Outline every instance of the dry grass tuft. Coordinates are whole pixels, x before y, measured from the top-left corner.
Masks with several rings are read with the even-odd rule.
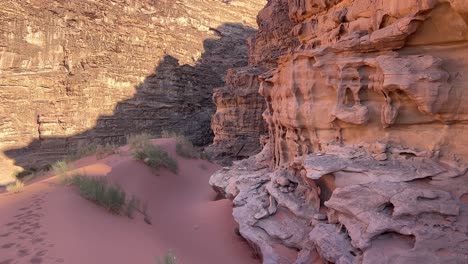
[[[9,184],[6,188],[7,192],[12,193],[19,193],[23,191],[24,187],[24,183],[19,180],[16,180],[15,183]]]

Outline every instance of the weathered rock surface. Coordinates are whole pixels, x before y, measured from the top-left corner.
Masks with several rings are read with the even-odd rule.
[[[265,106],[264,100],[258,93],[259,83],[258,76],[262,71],[254,67],[247,67],[243,68],[237,68],[229,70],[226,77],[226,86],[214,90],[213,96],[213,100],[216,106],[216,113],[212,116],[211,126],[215,136],[212,145],[206,150],[211,154],[212,158],[221,162],[229,164],[232,159],[243,159],[255,154],[261,149],[260,140],[260,135],[265,135],[267,132],[265,123],[262,117]]]
[[[421,1],[317,0],[290,0],[288,12],[293,26],[292,34],[301,43],[280,57],[277,67],[261,75],[260,94],[265,97],[266,109],[263,115],[268,126],[269,140],[261,153],[214,174],[209,182],[217,191],[234,200],[234,215],[240,226],[240,233],[262,253],[264,263],[314,263],[318,261],[325,263],[468,263],[468,177],[467,168],[468,154],[466,126],[466,89],[468,64],[463,60],[468,54],[468,6],[459,1],[425,0]],[[290,252],[281,247],[296,250],[292,261]]]
[[[289,49],[296,47],[299,43],[290,33],[294,25],[288,15],[288,0],[269,0],[266,6],[257,16],[257,21],[259,29],[255,36],[249,39],[249,67],[235,68],[228,73],[225,86],[217,89],[213,96],[217,111],[212,120],[211,126],[215,137],[212,144],[207,150],[213,158],[225,164],[229,164],[233,160],[243,159],[259,152],[261,148],[260,136],[267,134],[266,125],[262,115],[265,109],[265,99],[258,94],[259,87],[258,76],[266,70],[277,66],[278,58],[287,53]]]
[[[135,1],[109,0],[89,1],[5,0],[0,3],[0,176],[9,176],[14,158],[20,166],[39,166],[72,152],[76,145],[93,140],[108,142],[117,142],[123,140],[125,134],[138,133],[144,131],[158,134],[162,129],[184,133],[198,144],[209,144],[212,138],[209,128],[210,120],[215,108],[211,101],[212,89],[223,85],[227,68],[247,66],[247,38],[255,32],[255,16],[266,2],[262,0],[256,1],[237,0],[233,1],[209,0],[157,1],[149,0]],[[7,156],[2,153],[13,148],[22,148]]]

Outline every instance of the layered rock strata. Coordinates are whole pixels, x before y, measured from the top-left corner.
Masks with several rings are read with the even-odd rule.
[[[255,16],[264,5],[265,1],[236,1],[204,0],[164,1],[142,0],[134,1],[112,0],[88,1],[49,1],[45,0],[29,1],[3,0],[0,4],[0,176],[8,176],[13,169],[13,163],[25,167],[37,167],[53,161],[73,152],[77,145],[96,140],[100,142],[119,142],[128,134],[146,132],[157,134],[163,130],[187,134],[196,144],[209,144],[213,138],[209,129],[210,119],[216,108],[211,101],[212,89],[223,85],[227,68],[246,66],[248,61],[247,38],[255,32]],[[14,152],[2,153],[11,149],[20,149]]]
[[[233,215],[240,225],[240,232],[261,254],[265,263],[468,263],[468,176],[467,171],[468,149],[463,142],[467,141],[465,102],[468,65],[463,58],[468,54],[468,6],[458,1],[377,1],[359,0],[317,1],[289,0],[289,16],[295,24],[293,33],[301,43],[299,47],[281,57],[277,67],[260,76],[260,94],[265,97],[266,109],[263,115],[268,126],[269,138],[261,153],[246,160],[236,162],[212,176],[210,183],[218,192],[234,201]]]
[[[249,66],[240,68],[234,68],[228,73],[225,86],[217,89],[213,95],[213,100],[216,106],[216,113],[213,117],[211,125],[214,135],[213,143],[207,150],[215,160],[228,165],[232,160],[242,159],[258,153],[261,149],[260,137],[266,134],[266,125],[262,117],[262,113],[265,109],[265,100],[258,93],[259,85],[258,76],[266,70],[277,66],[278,58],[292,48],[296,47],[299,43],[296,39],[291,37],[291,32],[294,25],[288,15],[288,0],[269,0],[265,7],[257,16],[257,21],[259,28],[255,36],[249,39]]]

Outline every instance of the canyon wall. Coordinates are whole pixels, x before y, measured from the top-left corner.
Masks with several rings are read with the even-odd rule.
[[[3,0],[0,5],[0,178],[9,176],[14,169],[14,164],[23,167],[40,167],[71,153],[79,146],[95,141],[99,143],[112,142],[122,142],[127,134],[146,132],[157,134],[164,130],[185,134],[197,144],[204,145],[211,142],[212,134],[209,128],[210,120],[215,108],[211,100],[212,89],[223,85],[227,68],[247,66],[247,38],[256,31],[255,17],[266,2],[239,0],[230,1],[212,0],[180,1],[130,0],[68,1],[29,0]]]
[[[213,100],[216,106],[216,112],[213,116],[211,126],[215,136],[212,144],[207,150],[213,158],[225,164],[229,164],[233,160],[242,159],[258,153],[261,149],[260,137],[267,134],[266,124],[261,116],[265,108],[265,99],[258,94],[259,87],[258,76],[268,69],[276,67],[278,58],[300,44],[295,38],[290,38],[290,33],[294,25],[288,15],[288,0],[270,0],[257,16],[257,21],[259,29],[255,36],[249,39],[249,66],[231,69],[228,73],[225,86],[216,89],[213,95]]]
[[[221,195],[234,200],[233,216],[240,225],[240,232],[260,253],[264,263],[468,263],[468,157],[467,96],[468,70],[468,6],[464,1],[450,0],[394,1],[372,0],[289,0],[287,10],[292,28],[288,37],[300,43],[282,54],[272,69],[259,76],[260,82],[259,93],[265,98],[266,108],[263,114],[269,132],[262,152],[222,170],[211,177],[210,183]]]

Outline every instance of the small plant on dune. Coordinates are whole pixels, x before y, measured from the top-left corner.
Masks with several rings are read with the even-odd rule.
[[[136,149],[133,154],[135,159],[142,161],[149,166],[155,169],[162,167],[166,168],[175,173],[177,172],[177,163],[165,150],[158,146],[153,145],[145,145],[144,147]]]
[[[132,149],[137,149],[142,148],[146,146],[151,144],[151,138],[153,138],[153,136],[147,133],[141,133],[143,134],[131,135],[130,135],[126,137],[127,143],[130,147]]]
[[[149,216],[147,212],[147,207],[148,209],[147,203],[140,204],[140,200],[136,197],[133,194],[131,198],[125,206],[125,212],[127,216],[128,217],[132,219],[133,219],[134,213],[137,212],[143,215],[144,219],[144,220],[147,224],[151,225],[151,221]]]
[[[9,184],[6,188],[7,192],[12,193],[18,193],[23,191],[24,187],[24,183],[19,180],[16,180],[15,183]]]
[[[183,137],[183,136],[173,131],[171,131],[163,130],[161,133],[161,138],[176,138]]]
[[[142,207],[142,209],[141,213],[143,214],[145,223],[149,224],[150,225],[152,224],[151,219],[148,214],[147,212],[148,210],[148,204],[146,203],[144,203]]]
[[[135,211],[139,211],[140,206],[140,202],[138,198],[136,198],[133,194],[130,200],[125,206],[125,212],[128,218],[133,218],[134,214]]]
[[[77,160],[84,157],[95,155],[97,159],[101,159],[113,154],[117,154],[119,153],[118,146],[114,144],[108,143],[107,143],[103,145],[101,144],[90,143],[88,144],[79,145],[75,153],[71,155],[67,158],[68,161],[72,161]]]
[[[188,158],[196,158],[196,159],[200,158],[200,154],[199,152],[193,145],[189,140],[184,137],[180,137],[176,138],[176,150],[177,154],[183,157]]]
[[[95,153],[97,146],[94,144],[84,144],[78,146],[75,153],[71,155],[70,155],[69,159],[70,161],[77,160],[84,157],[93,155],[93,153]]]
[[[115,154],[119,154],[120,152],[117,145],[116,145],[108,143],[104,145],[98,145],[95,151],[95,155],[97,159],[102,159],[108,156]]]
[[[128,217],[129,218],[133,219],[133,216],[135,212],[139,213],[143,215],[143,220],[149,225],[151,225],[151,220],[148,214],[148,204],[146,203],[140,204],[140,200],[132,194],[132,198],[125,205],[125,213]]]
[[[81,196],[103,207],[112,213],[119,214],[122,208],[125,204],[125,199],[126,195],[119,185],[109,185],[107,181],[104,177],[88,177],[80,175],[74,175],[72,179],[72,184],[78,188]]]
[[[52,169],[54,173],[58,178],[60,182],[66,184],[69,182],[70,178],[68,175],[68,172],[73,169],[73,166],[65,161],[63,160],[59,161],[58,161],[52,165]]]
[[[167,252],[165,256],[161,259],[162,258],[157,258],[156,263],[157,264],[176,264],[176,257],[171,251]]]

